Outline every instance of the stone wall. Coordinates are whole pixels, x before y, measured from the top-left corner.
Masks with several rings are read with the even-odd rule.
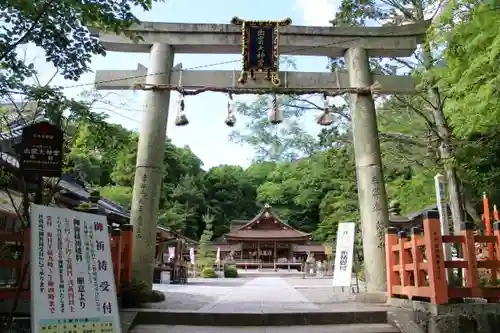
[[[484,303],[466,303],[443,305],[435,305],[423,302],[394,299],[390,299],[388,303],[394,307],[388,311],[388,316],[389,322],[401,330],[402,333],[495,333],[500,331],[500,304]]]

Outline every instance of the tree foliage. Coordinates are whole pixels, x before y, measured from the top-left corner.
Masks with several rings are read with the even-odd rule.
[[[464,136],[473,131],[487,131],[497,126],[500,115],[498,108],[499,93],[498,88],[500,81],[498,74],[499,67],[498,60],[500,56],[500,27],[492,22],[497,22],[500,18],[500,11],[493,1],[484,3],[473,3],[455,0],[451,2],[442,16],[436,30],[437,34],[441,36],[440,40],[446,47],[444,53],[444,60],[447,66],[439,69],[437,74],[440,79],[439,83],[448,91],[450,97],[447,103],[447,113],[457,135]]]

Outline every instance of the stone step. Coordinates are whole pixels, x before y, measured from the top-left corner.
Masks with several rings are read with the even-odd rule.
[[[346,306],[343,310],[339,311],[319,312],[320,311],[310,312],[299,311],[291,312],[270,312],[266,313],[258,312],[223,312],[189,312],[169,311],[150,309],[142,309],[136,312],[135,318],[133,321],[134,325],[170,325],[221,326],[290,326],[313,325],[337,325],[360,324],[387,324],[387,311],[384,309],[364,310],[360,310]]]
[[[218,326],[174,326],[140,325],[133,328],[129,333],[301,333],[305,332],[310,333],[396,333],[400,331],[388,324],[351,324],[349,325],[303,326],[261,326],[257,327],[241,326],[224,327]]]

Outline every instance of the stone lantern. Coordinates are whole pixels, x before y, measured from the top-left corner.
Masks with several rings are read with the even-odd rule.
[[[400,202],[396,200],[392,200],[389,205],[389,226],[397,228],[399,230],[404,230],[408,231],[414,226],[418,226],[419,222],[415,219],[411,219],[407,217],[401,215],[401,207]]]

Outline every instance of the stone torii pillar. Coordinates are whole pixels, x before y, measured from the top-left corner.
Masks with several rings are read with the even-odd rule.
[[[384,182],[379,139],[374,101],[371,93],[359,94],[350,94],[350,106],[351,112],[353,141],[354,147],[358,194],[361,222],[366,285],[368,292],[381,292],[386,291],[386,267],[384,237],[385,230],[389,223],[388,217],[387,198]],[[349,73],[350,86],[354,88],[369,88],[372,82],[367,51],[361,48],[353,48],[346,51],[345,57]]]
[[[170,90],[152,90],[144,91],[144,110],[141,122],[136,164],[131,213],[131,222],[134,227],[134,233],[132,257],[132,267],[134,280],[151,286],[155,260],[156,230],[163,171],[164,150],[170,98]],[[174,60],[174,51],[170,45],[155,42],[150,49],[150,60],[145,83],[153,85],[170,84],[170,76]]]

